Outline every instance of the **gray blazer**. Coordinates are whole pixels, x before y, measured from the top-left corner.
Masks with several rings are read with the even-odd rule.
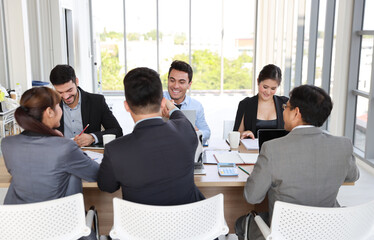
[[[38,202],[55,199],[74,194],[82,191],[82,183],[81,179],[88,181],[96,181],[99,164],[91,160],[77,145],[74,141],[62,137],[48,136],[38,134],[25,131],[23,133],[15,136],[6,137],[2,141],[1,146],[2,152],[7,170],[12,176],[12,180],[5,198],[4,204],[18,204]]]
[[[261,203],[268,192],[270,220],[272,215],[274,203],[277,200],[303,205],[325,207],[334,207],[339,205],[336,199],[340,186],[345,182],[355,182],[359,177],[359,171],[356,165],[351,142],[348,138],[333,136],[315,127],[308,128],[297,128],[290,132],[287,136],[269,141],[264,143],[253,172],[248,179],[244,191],[244,195],[247,201],[252,204]]]

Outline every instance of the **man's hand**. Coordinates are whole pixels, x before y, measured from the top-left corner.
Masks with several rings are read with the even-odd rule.
[[[176,109],[176,107],[173,102],[167,99],[164,100],[166,100],[165,105],[165,106],[162,110],[162,115],[163,117],[167,118],[171,117],[169,115],[170,111],[174,109],[175,107]]]
[[[83,134],[79,136],[77,134],[74,138],[75,143],[76,142],[79,147],[89,146],[90,145],[95,141],[94,137],[90,134],[83,133]]]
[[[248,138],[255,139],[254,134],[250,131],[245,131],[241,133],[241,135],[240,139]]]

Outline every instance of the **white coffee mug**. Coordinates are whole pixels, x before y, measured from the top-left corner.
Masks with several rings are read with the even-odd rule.
[[[230,145],[231,148],[237,148],[239,147],[240,137],[240,132],[236,131],[232,131],[234,132],[230,132],[228,138]]]
[[[116,138],[117,137],[113,134],[107,134],[103,135],[103,144],[104,146],[108,143]]]

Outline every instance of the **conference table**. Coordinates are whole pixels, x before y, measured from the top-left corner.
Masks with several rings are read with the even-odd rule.
[[[195,175],[195,183],[206,198],[213,196],[220,193],[224,193],[224,200],[225,218],[231,233],[235,232],[234,227],[235,221],[237,218],[251,210],[262,211],[266,211],[268,207],[266,201],[258,205],[253,205],[249,204],[244,200],[243,193],[243,189],[248,175],[242,171],[238,169],[239,176],[221,177],[218,173],[217,166],[212,164],[205,164],[206,175]],[[96,182],[83,182],[83,191],[86,209],[93,205],[95,206],[98,212],[100,234],[108,234],[113,224],[113,206],[112,199],[115,197],[121,198],[122,196],[121,189],[112,194],[100,191]],[[7,172],[2,155],[0,161],[0,188],[6,188],[9,186],[11,179],[11,175]],[[242,166],[249,174],[253,169],[253,165],[244,165]],[[244,147],[240,145],[238,150],[241,152],[247,152]],[[104,150],[96,150],[102,153]]]

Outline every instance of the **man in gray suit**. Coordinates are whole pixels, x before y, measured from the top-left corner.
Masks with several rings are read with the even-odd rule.
[[[257,162],[252,173],[248,178],[244,191],[244,198],[251,204],[262,203],[267,193],[269,206],[268,220],[272,218],[273,207],[276,200],[297,204],[322,207],[338,207],[339,205],[336,199],[340,186],[345,182],[355,182],[359,177],[359,172],[355,162],[352,144],[349,138],[333,136],[319,128],[329,116],[332,109],[331,97],[322,89],[311,85],[303,85],[292,89],[289,101],[283,105],[284,110],[283,115],[285,127],[290,133],[284,137],[265,142],[262,146]],[[252,222],[249,228],[250,239],[263,239],[256,224]],[[241,225],[239,219],[237,223],[237,228]],[[240,228],[236,233],[240,234]]]

